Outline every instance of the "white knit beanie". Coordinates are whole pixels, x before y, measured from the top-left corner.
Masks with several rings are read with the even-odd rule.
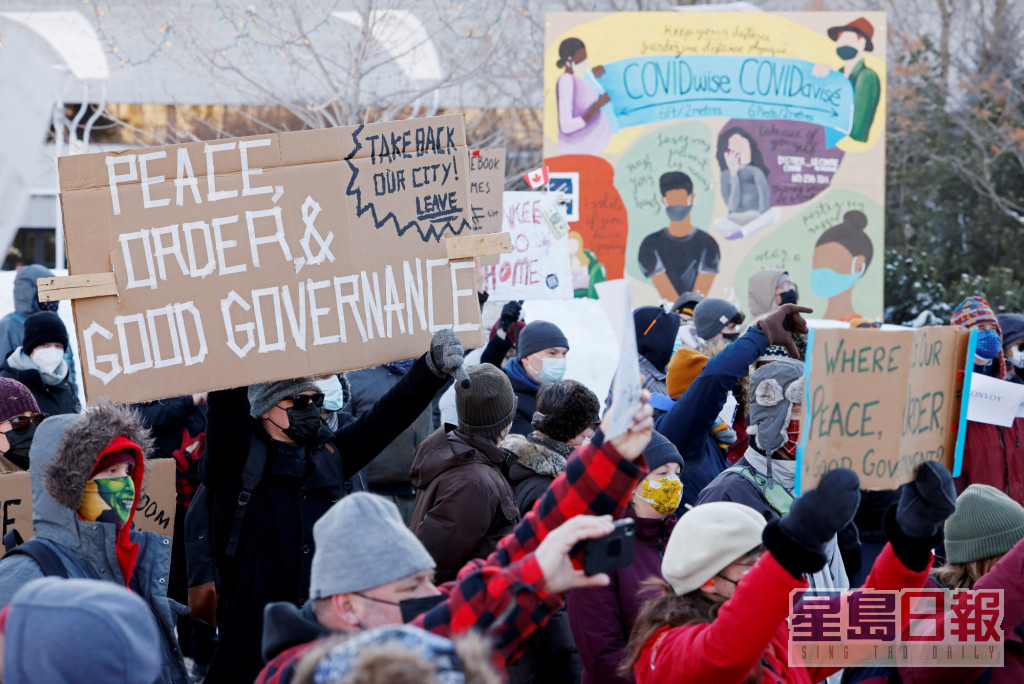
[[[748,506],[733,502],[712,502],[695,506],[683,516],[676,525],[668,542],[662,564],[662,575],[677,595],[683,595],[695,590],[724,569],[762,544],[762,532],[766,524],[765,518]]]

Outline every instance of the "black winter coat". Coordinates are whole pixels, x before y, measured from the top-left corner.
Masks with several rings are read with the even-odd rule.
[[[49,385],[45,384],[39,372],[35,369],[21,370],[12,368],[6,359],[0,367],[0,376],[16,380],[26,386],[32,393],[39,407],[40,412],[48,416],[64,414],[79,413],[81,409],[76,390],[70,380],[70,371],[58,385]]]
[[[321,430],[322,445],[309,448],[270,439],[259,420],[250,418],[246,387],[209,393],[208,402],[207,448],[201,466],[201,475],[211,497],[214,547],[220,577],[218,611],[219,643],[207,681],[252,683],[262,667],[260,648],[263,629],[263,607],[270,602],[287,601],[302,607],[308,596],[311,562],[314,550],[313,525],[334,503],[354,489],[352,478],[398,436],[429,404],[443,382],[429,370],[423,357],[417,359],[405,376],[368,411],[358,419],[339,413],[340,426],[332,435],[325,425]],[[249,502],[234,562],[223,557],[241,489],[242,473],[254,439],[268,452],[264,473]]]
[[[376,493],[410,496],[415,495],[409,474],[416,448],[434,431],[432,413],[428,408],[366,467],[365,474],[370,490]],[[384,366],[380,366],[346,373],[351,391],[351,401],[345,406],[353,416],[359,417],[372,408],[383,395],[400,381],[401,377]]]
[[[535,430],[532,424],[533,415],[536,411],[536,401],[537,389],[529,385],[505,368],[511,384],[517,398],[517,408],[510,430],[512,434],[528,435]],[[517,359],[508,363],[519,363]]]

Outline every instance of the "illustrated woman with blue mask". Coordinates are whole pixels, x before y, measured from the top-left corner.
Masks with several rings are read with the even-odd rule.
[[[565,334],[554,324],[546,321],[532,321],[518,334],[517,357],[506,362],[503,369],[508,376],[518,400],[517,411],[510,430],[514,434],[529,435],[533,430],[532,421],[536,406],[536,394],[542,385],[560,380],[566,375],[566,355],[570,348]]]
[[[812,269],[809,281],[811,290],[817,295],[828,300],[824,318],[848,321],[857,316],[852,304],[852,289],[860,281],[870,264],[873,256],[873,246],[870,238],[865,232],[867,219],[862,211],[849,211],[844,215],[842,223],[827,230],[818,238],[814,251]]]

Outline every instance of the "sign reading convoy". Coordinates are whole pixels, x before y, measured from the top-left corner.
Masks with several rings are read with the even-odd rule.
[[[939,461],[959,475],[966,424],[966,407],[961,400],[971,387],[964,387],[963,372],[973,354],[969,331],[961,327],[944,326],[902,331],[884,331],[872,329],[812,329],[808,340],[806,360],[806,396],[801,417],[802,435],[797,456],[797,493],[815,488],[826,473],[840,467],[855,470],[864,489],[893,489],[914,478],[916,467],[925,461]]]
[[[473,259],[449,261],[443,238],[472,233],[464,125],[461,116],[440,117],[67,157],[59,159],[62,206],[71,276],[114,273],[117,296],[90,296],[73,300],[87,398],[107,396],[118,402],[133,402],[280,379],[360,368],[422,355],[436,330],[452,327],[469,347],[483,342]]]

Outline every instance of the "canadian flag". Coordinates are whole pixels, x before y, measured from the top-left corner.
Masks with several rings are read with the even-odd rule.
[[[531,189],[536,189],[546,185],[549,181],[549,171],[546,165],[522,175]]]

